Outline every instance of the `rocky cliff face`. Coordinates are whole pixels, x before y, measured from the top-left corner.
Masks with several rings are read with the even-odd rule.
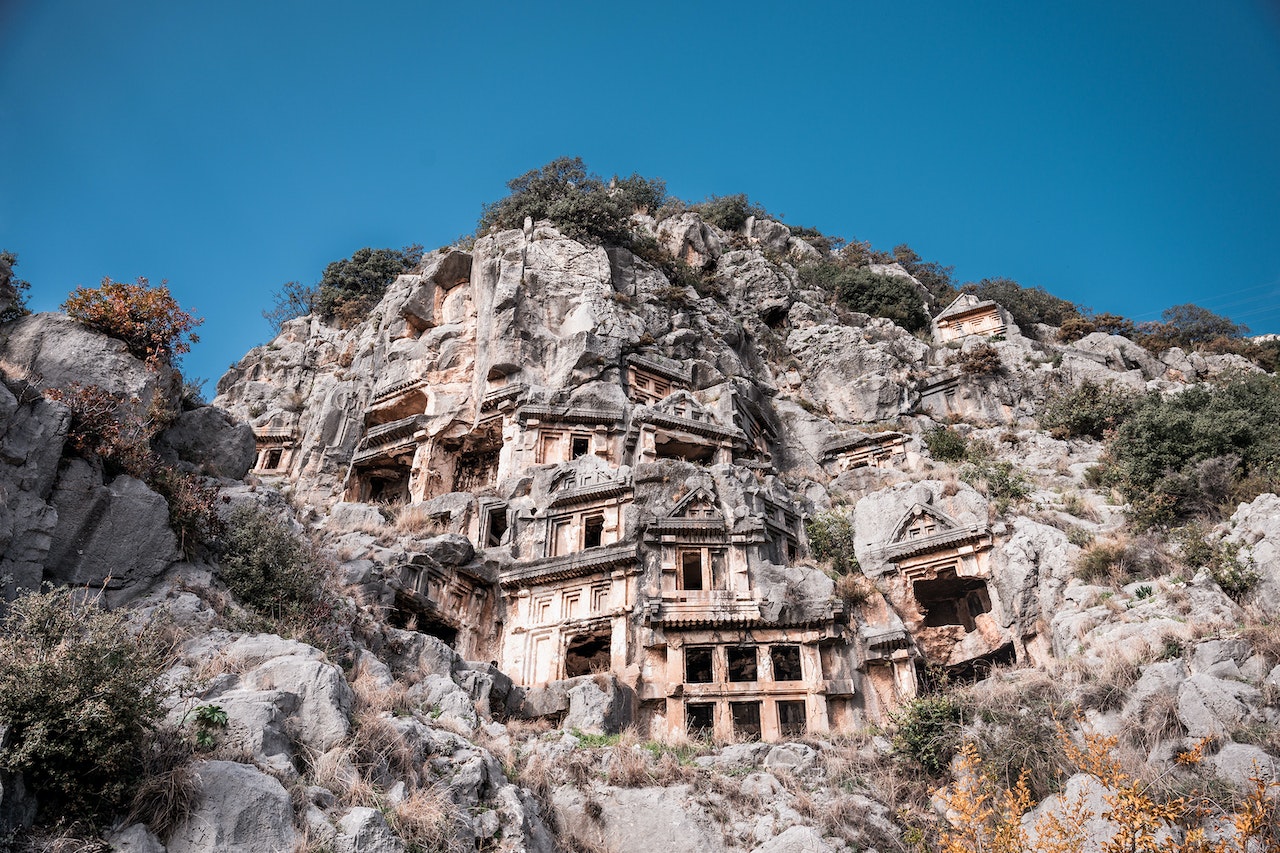
[[[49,582],[106,588],[109,603],[176,626],[182,650],[168,677],[172,725],[198,704],[216,704],[229,716],[222,752],[201,764],[193,810],[162,842],[138,823],[112,837],[121,850],[404,850],[406,815],[430,811],[451,821],[442,835],[472,850],[655,849],[652,827],[662,827],[661,849],[824,850],[848,843],[893,849],[898,805],[850,769],[885,761],[886,742],[857,738],[937,677],[971,681],[1004,664],[1030,697],[1049,673],[1083,697],[1102,676],[1126,681],[1116,701],[1078,702],[1104,731],[1147,727],[1162,707],[1167,729],[1145,747],[1144,760],[1168,767],[1183,740],[1212,734],[1225,744],[1211,768],[1226,784],[1244,784],[1246,763],[1275,761],[1251,733],[1280,722],[1280,660],[1233,632],[1246,613],[1206,572],[1111,589],[1075,577],[1081,541],[1118,532],[1125,516],[1084,478],[1102,451],[1096,441],[1052,439],[1034,421],[1048,393],[1086,380],[1167,391],[1249,366],[1237,357],[1146,351],[1124,338],[1097,333],[1067,346],[1025,336],[998,305],[957,300],[921,335],[846,309],[801,284],[796,268],[823,255],[779,223],[755,219],[729,234],[691,214],[634,224],[700,273],[698,287],[678,285],[630,250],[583,244],[540,222],[428,254],[412,273],[400,276],[365,321],[343,330],[310,316],[291,321],[222,377],[214,405],[181,413],[153,442],[162,459],[220,486],[226,509],[253,504],[309,528],[331,558],[351,623],[342,653],[238,627],[215,552],[184,558],[160,494],[75,453],[67,443],[69,412],[40,389],[92,383],[125,396],[138,413],[176,405],[178,377],[134,361],[120,344],[52,314],[0,325],[0,572],[14,590]],[[1258,604],[1280,597],[1275,495],[1261,496],[1218,530],[1259,572]],[[983,451],[968,466],[935,458],[924,437],[943,424]],[[672,745],[703,738],[750,741],[683,761],[634,739]],[[0,816],[29,821],[14,781],[0,779]]]

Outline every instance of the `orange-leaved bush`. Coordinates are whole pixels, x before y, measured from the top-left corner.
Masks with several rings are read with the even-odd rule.
[[[203,321],[180,308],[164,282],[153,288],[145,277],[139,277],[135,283],[116,282],[106,276],[98,288],[77,287],[61,307],[68,315],[90,327],[124,341],[131,353],[153,365],[172,362],[174,356],[189,352],[191,344],[200,339],[193,332]]]

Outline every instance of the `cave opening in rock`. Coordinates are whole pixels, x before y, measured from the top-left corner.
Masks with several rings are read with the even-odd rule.
[[[659,458],[681,459],[690,462],[708,464],[713,461],[716,449],[714,445],[696,441],[685,441],[670,435],[659,433],[655,438],[655,455]]]
[[[924,623],[926,627],[937,627],[953,625],[963,626],[967,633],[976,629],[975,617],[991,610],[991,600],[985,581],[975,578],[958,578],[954,569],[947,569],[939,572],[935,580],[919,580],[914,583],[914,595],[925,617]]]
[[[565,675],[569,678],[597,673],[608,672],[611,665],[611,634],[606,628],[575,636],[570,639],[565,656]]]

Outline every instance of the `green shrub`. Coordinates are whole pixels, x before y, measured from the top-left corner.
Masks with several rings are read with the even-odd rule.
[[[960,472],[960,478],[971,485],[985,485],[988,498],[996,502],[998,511],[1003,512],[1008,509],[1010,504],[1029,495],[1032,490],[1024,475],[1011,462],[982,460],[965,465]]]
[[[1240,339],[1250,331],[1247,326],[1235,323],[1228,318],[1197,305],[1189,303],[1168,308],[1162,312],[1162,321],[1139,324],[1138,330],[1141,334],[1139,341],[1144,347],[1159,352],[1174,346],[1191,349],[1218,339]]]
[[[906,703],[898,710],[889,714],[889,719],[895,728],[891,740],[895,753],[916,763],[932,775],[940,775],[946,770],[959,745],[963,715],[961,706],[949,696],[941,694],[914,698]]]
[[[874,273],[866,266],[850,266],[846,261],[838,260],[805,265],[799,269],[800,282],[805,286],[833,293],[839,303],[852,311],[889,319],[908,331],[918,331],[928,327],[929,319],[923,307],[923,296],[911,280],[899,275],[883,275]]]
[[[494,229],[520,229],[526,217],[536,221],[547,218],[569,236],[613,245],[628,246],[631,240],[630,215],[637,210],[656,211],[666,199],[665,184],[659,179],[647,179],[635,174],[628,178],[614,178],[612,188],[597,175],[588,172],[581,158],[562,157],[507,182],[509,195],[495,203],[485,205],[478,228],[481,233]]]
[[[313,559],[309,545],[293,532],[288,523],[255,506],[243,505],[234,510],[227,522],[225,534],[219,542],[221,577],[238,601],[261,615],[287,621],[299,621],[311,618],[322,601],[323,572]]]
[[[1074,438],[1086,436],[1101,439],[1114,430],[1128,417],[1139,401],[1138,395],[1113,383],[1100,384],[1086,379],[1080,385],[1057,390],[1048,397],[1039,415],[1040,426],[1056,438]]]
[[[283,324],[291,320],[311,314],[316,310],[319,291],[319,285],[307,286],[295,281],[285,283],[281,290],[273,294],[274,307],[261,313],[268,322],[274,334],[278,334]]]
[[[1024,335],[1034,336],[1036,324],[1060,326],[1069,319],[1080,316],[1080,310],[1075,304],[1059,298],[1038,287],[1027,288],[1010,279],[996,278],[965,285],[962,290],[973,293],[982,299],[994,300],[1009,313]]]
[[[830,563],[833,569],[840,574],[847,574],[860,568],[854,552],[854,526],[846,515],[833,511],[826,511],[815,515],[805,521],[805,529],[812,555],[816,559]]]
[[[299,285],[291,294],[289,284],[285,284],[285,291],[277,300],[284,299],[284,303],[276,308],[283,321],[292,310],[300,310],[309,299],[313,300],[307,307],[312,307],[328,320],[335,320],[345,327],[354,325],[364,319],[383,297],[387,288],[397,276],[409,271],[422,260],[422,245],[412,245],[399,250],[387,248],[375,249],[367,247],[359,249],[348,259],[336,260],[327,265],[313,295]],[[269,320],[276,316],[273,312],[268,316]]]
[[[0,251],[0,296],[6,287],[11,287],[13,303],[0,313],[0,323],[12,321],[28,315],[30,312],[26,304],[26,300],[30,286],[30,282],[14,278],[13,268],[17,263],[17,255],[8,251]]]
[[[1154,392],[1141,399],[1109,439],[1107,447],[1111,478],[1132,507],[1131,518],[1140,528],[1163,524],[1192,516],[1216,517],[1224,503],[1244,500],[1273,489],[1280,474],[1280,434],[1273,425],[1280,422],[1280,379],[1274,376],[1254,375],[1216,387],[1196,386],[1166,397]]]
[[[958,462],[965,459],[968,447],[966,439],[954,430],[944,427],[935,427],[925,432],[923,440],[931,456],[936,460],[944,462]]]
[[[144,635],[130,631],[121,613],[105,613],[67,589],[26,594],[14,601],[0,623],[0,725],[8,728],[4,749],[0,749],[0,768],[24,775],[26,786],[36,795],[42,817],[108,818],[127,803],[139,780],[151,733],[163,716],[156,681],[166,662]]]
[[[713,196],[700,203],[692,205],[690,209],[696,211],[704,221],[728,232],[736,232],[741,230],[749,218],[753,216],[759,219],[774,218],[761,206],[750,201],[746,194],[735,194],[726,196]]]
[[[1175,538],[1180,547],[1179,556],[1184,565],[1193,572],[1206,567],[1216,584],[1231,597],[1238,599],[1259,583],[1261,577],[1251,564],[1240,558],[1240,544],[1220,539],[1214,540],[1209,539],[1203,525],[1190,525],[1179,530]]]
[[[1104,332],[1111,335],[1118,335],[1133,339],[1138,338],[1134,322],[1122,316],[1108,313],[1093,314],[1089,313],[1082,316],[1068,317],[1061,323],[1058,335],[1059,340],[1065,343],[1073,342],[1095,332]]]
[[[958,294],[952,276],[955,267],[942,265],[936,262],[926,262],[908,245],[904,243],[894,247],[892,254],[894,259],[919,281],[929,293],[933,303],[945,306],[954,300]]]

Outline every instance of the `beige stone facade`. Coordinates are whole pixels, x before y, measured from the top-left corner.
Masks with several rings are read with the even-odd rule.
[[[984,336],[1005,335],[1008,329],[1008,322],[1003,311],[998,304],[990,300],[982,300],[973,294],[963,293],[933,319],[935,341],[943,344],[970,336]]]

